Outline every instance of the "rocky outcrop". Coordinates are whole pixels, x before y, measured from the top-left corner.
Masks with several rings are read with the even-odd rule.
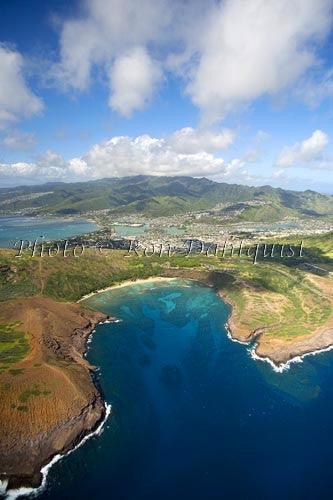
[[[21,486],[38,486],[41,482],[41,469],[55,455],[65,453],[79,442],[87,434],[94,430],[105,416],[105,406],[101,395],[94,383],[92,375],[93,369],[83,356],[88,336],[99,322],[109,318],[102,313],[84,309],[79,304],[61,303],[42,297],[33,297],[5,302],[1,304],[0,320],[3,325],[15,321],[21,323],[16,329],[29,333],[31,350],[21,362],[11,365],[0,373],[0,388],[2,403],[0,410],[0,479],[8,482],[8,488],[15,488]]]

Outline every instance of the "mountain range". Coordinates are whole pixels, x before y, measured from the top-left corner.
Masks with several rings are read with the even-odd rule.
[[[0,189],[0,213],[5,214],[20,213],[66,215],[78,215],[95,210],[108,210],[112,213],[118,214],[143,213],[149,216],[171,215],[186,212],[215,209],[215,213],[229,213],[236,212],[239,220],[267,221],[279,220],[287,216],[321,218],[333,218],[333,196],[322,194],[309,190],[301,192],[281,189],[269,186],[253,187],[242,185],[216,182],[205,178],[144,176],[140,175],[131,177],[109,178],[75,183],[51,182],[41,185]]]

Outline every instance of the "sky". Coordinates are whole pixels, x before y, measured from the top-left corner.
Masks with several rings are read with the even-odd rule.
[[[0,187],[59,181],[67,182],[141,174],[206,177],[219,182],[272,186],[298,190],[312,189],[333,194],[333,0],[29,0],[1,0],[0,5]]]

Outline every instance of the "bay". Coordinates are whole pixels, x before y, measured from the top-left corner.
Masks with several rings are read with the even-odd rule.
[[[25,240],[32,241],[43,236],[45,240],[61,239],[86,233],[98,230],[98,227],[94,222],[83,219],[41,217],[17,216],[0,216],[0,248],[13,248],[15,244],[19,245],[21,240]]]
[[[281,374],[273,372],[268,364],[252,360],[246,347],[229,340],[224,326],[231,309],[209,288],[191,281],[178,280],[170,282],[148,283],[120,288],[93,296],[83,303],[117,317],[120,322],[99,325],[92,337],[87,357],[91,363],[100,367],[96,378],[106,401],[112,405],[112,412],[101,435],[88,440],[83,446],[56,464],[49,473],[47,487],[40,497],[47,499],[83,499],[100,498],[132,500],[137,499],[156,500],[231,499],[293,499],[332,498],[329,472],[332,455],[331,423],[333,418],[333,354],[328,353],[306,358],[303,363],[291,366],[289,371]]]

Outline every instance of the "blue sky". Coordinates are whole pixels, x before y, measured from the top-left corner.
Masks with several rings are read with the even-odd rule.
[[[10,0],[0,4],[0,186],[40,183],[52,180],[70,181],[137,174],[206,176],[214,180],[255,185],[268,184],[293,189],[313,189],[333,193],[332,122],[333,118],[332,5],[330,0],[189,0],[144,0],[36,1]]]

